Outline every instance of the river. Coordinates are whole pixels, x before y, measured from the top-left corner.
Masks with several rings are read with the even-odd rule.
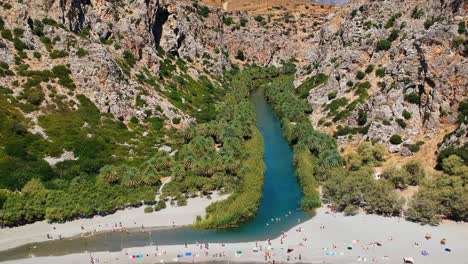
[[[86,238],[81,237],[30,244],[9,250],[0,253],[0,261],[25,258],[31,255],[39,256],[62,255],[87,251],[91,252],[106,251],[119,251],[124,248],[135,247],[141,247],[151,245],[168,245],[201,242],[233,242],[256,241],[277,238],[281,233],[310,218],[311,216],[299,209],[301,197],[300,187],[297,182],[293,165],[293,152],[283,136],[279,120],[265,99],[262,91],[258,90],[250,97],[255,107],[257,118],[257,126],[261,133],[264,143],[264,159],[266,167],[262,201],[257,215],[254,219],[236,228],[217,230],[198,230],[188,227],[149,231],[145,232],[117,233],[107,232],[98,234],[92,237]]]

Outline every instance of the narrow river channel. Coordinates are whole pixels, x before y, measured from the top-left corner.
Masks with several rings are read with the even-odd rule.
[[[312,217],[299,209],[301,197],[300,187],[297,182],[293,165],[293,152],[283,136],[279,120],[263,96],[263,92],[259,90],[252,95],[251,100],[255,106],[257,118],[257,126],[261,133],[264,143],[264,158],[266,166],[266,170],[262,201],[257,216],[252,220],[236,228],[221,230],[196,230],[189,227],[165,229],[158,229],[146,232],[116,233],[108,232],[98,234],[92,237],[85,238],[81,237],[30,244],[9,250],[0,253],[0,261],[26,258],[32,255],[37,256],[63,255],[82,252],[117,251],[130,247],[140,247],[152,245],[168,245],[201,242],[233,242],[258,241],[278,237],[282,232],[291,228],[297,224]]]

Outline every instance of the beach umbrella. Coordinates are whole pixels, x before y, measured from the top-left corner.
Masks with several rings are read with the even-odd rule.
[[[427,251],[421,251],[421,255],[426,256],[430,255],[429,254]]]
[[[448,248],[443,249],[447,252],[451,252],[451,250],[452,249]]]
[[[288,248],[287,251],[287,253],[290,253],[294,251],[294,249],[290,248]]]
[[[260,250],[256,247],[252,248],[253,252],[258,252]]]
[[[428,232],[425,236],[426,240],[428,240],[432,238],[432,235],[429,233]]]
[[[187,252],[186,251],[185,256],[189,257],[193,255],[192,254],[191,252]]]

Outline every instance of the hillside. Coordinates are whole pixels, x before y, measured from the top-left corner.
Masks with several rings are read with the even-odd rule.
[[[374,203],[371,212],[380,206],[378,199],[392,202],[398,199],[391,193],[419,183],[426,170],[432,176],[442,174],[452,176],[455,183],[447,187],[459,193],[466,189],[468,94],[468,65],[467,4],[459,0],[364,1],[355,0],[341,7],[298,1],[205,1],[177,0],[97,1],[96,0],[0,2],[0,175],[0,225],[18,225],[44,219],[63,220],[100,213],[105,214],[127,206],[153,205],[155,193],[163,177],[172,179],[163,196],[169,201],[183,205],[190,196],[209,193],[215,190],[236,194],[223,205],[211,209],[221,220],[205,225],[221,227],[237,224],[256,214],[261,187],[261,168],[251,164],[262,163],[252,108],[247,98],[255,88],[266,88],[268,99],[282,119],[284,133],[293,148],[305,199],[305,208],[312,209],[320,205],[317,186],[325,183],[327,197],[338,209],[353,212],[370,201],[337,201],[335,195],[346,193],[345,186],[361,179],[372,187],[368,197],[381,193]],[[391,183],[370,183],[376,167],[408,170],[402,184],[388,173]],[[463,209],[465,196],[459,195],[455,208],[429,213],[456,219],[466,219]],[[251,202],[239,217],[236,210],[251,198]],[[401,208],[392,208],[381,214],[400,214]],[[445,196],[439,194],[431,199],[443,205]],[[250,189],[241,183],[250,182],[256,188]],[[414,158],[420,159],[422,166],[411,163]],[[437,223],[438,217],[425,222]],[[436,188],[429,182],[426,189]]]

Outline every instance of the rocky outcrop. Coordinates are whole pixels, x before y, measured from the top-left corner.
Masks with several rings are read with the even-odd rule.
[[[312,73],[324,72],[329,76],[329,83],[310,92],[309,101],[314,109],[312,119],[315,125],[348,126],[352,128],[360,129],[363,138],[387,144],[397,151],[404,149],[406,156],[408,151],[400,146],[396,147],[389,143],[389,138],[393,135],[401,135],[407,145],[414,144],[417,138],[424,136],[429,137],[439,132],[441,126],[454,123],[458,115],[457,108],[460,102],[468,95],[468,60],[463,50],[463,44],[454,45],[455,39],[467,39],[466,31],[462,31],[460,24],[465,22],[467,13],[466,4],[461,1],[354,1],[333,15],[322,28],[318,47],[312,49],[309,63],[319,65]],[[348,98],[348,103],[332,114],[326,106],[332,102],[326,95],[335,91],[338,98]],[[361,89],[355,84],[369,82],[370,87]],[[365,116],[367,120],[358,122],[359,117]],[[350,136],[342,136],[341,140],[347,141]],[[303,70],[299,75],[301,79],[306,74]]]

